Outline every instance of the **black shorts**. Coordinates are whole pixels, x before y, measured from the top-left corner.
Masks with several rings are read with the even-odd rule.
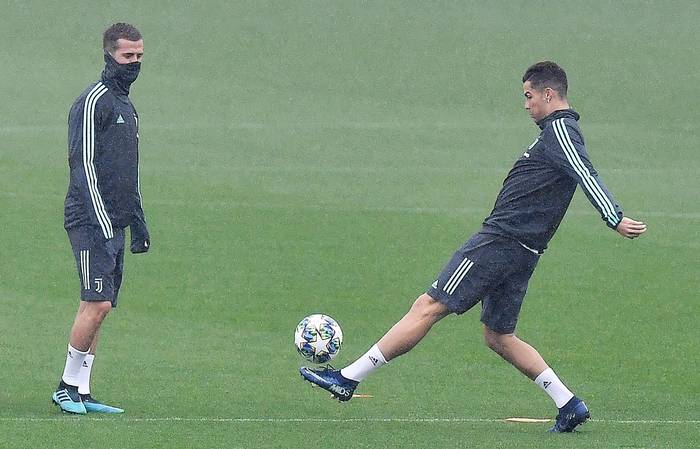
[[[81,300],[88,301],[111,301],[113,307],[116,307],[118,294],[122,279],[125,241],[123,228],[114,228],[114,238],[106,239],[99,227],[89,226],[79,226],[67,230],[75,258],[81,285]]]
[[[514,332],[529,280],[539,259],[538,255],[520,245],[517,241],[495,235],[477,233],[470,238],[454,255],[427,292],[427,294],[445,304],[452,313],[461,314],[469,310],[478,302],[482,302],[481,320],[489,329],[502,334],[509,334]]]

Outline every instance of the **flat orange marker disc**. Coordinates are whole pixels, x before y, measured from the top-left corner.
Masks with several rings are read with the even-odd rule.
[[[542,418],[528,418],[516,417],[512,417],[510,418],[506,418],[505,420],[506,422],[523,423],[547,423],[552,421],[552,419]]]

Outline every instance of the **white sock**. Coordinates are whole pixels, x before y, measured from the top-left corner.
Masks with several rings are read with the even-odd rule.
[[[85,359],[89,352],[89,351],[82,352],[74,348],[69,344],[66,358],[66,362],[63,374],[62,379],[67,385],[78,386],[79,384],[79,373]]]
[[[79,382],[78,389],[79,394],[90,394],[90,381],[91,371],[93,363],[95,356],[92,354],[87,354],[81,366],[78,377]]]
[[[551,368],[548,368],[540,374],[534,381],[541,388],[553,399],[557,407],[560,408],[566,404],[574,395],[561,381]]]
[[[341,375],[349,379],[354,380],[359,382],[363,380],[372,372],[378,368],[388,363],[376,344],[368,350],[368,352],[351,364],[341,370]]]

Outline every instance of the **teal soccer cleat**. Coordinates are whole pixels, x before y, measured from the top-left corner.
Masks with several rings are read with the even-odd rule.
[[[92,413],[98,413],[117,414],[124,413],[124,410],[120,408],[107,405],[102,403],[94,398],[89,394],[81,394],[80,396],[87,412]]]
[[[86,408],[81,399],[77,387],[68,385],[61,381],[57,390],[52,394],[52,401],[65,412],[75,414],[87,414]]]

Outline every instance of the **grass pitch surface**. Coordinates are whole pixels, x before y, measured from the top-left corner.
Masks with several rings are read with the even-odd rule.
[[[698,363],[698,189],[697,124],[700,120],[696,24],[700,14],[697,3],[599,2],[115,2],[103,5],[8,1],[0,17],[2,45],[0,196],[2,219],[0,270],[0,431],[0,447],[181,448],[397,447],[406,448],[691,448],[700,441]],[[342,324],[346,340],[336,365],[352,362],[395,322],[488,213],[509,167],[538,133],[522,108],[521,75],[529,64],[542,59],[554,59],[569,71],[571,104],[579,111],[591,158],[629,216],[649,222],[649,233],[635,242],[625,241],[606,228],[580,191],[532,280],[518,330],[590,406],[593,420],[574,435],[545,435],[546,424],[505,424],[505,417],[552,417],[556,411],[538,388],[482,346],[478,312],[442,321],[419,347],[364,382],[358,392],[375,396],[340,405],[300,380],[296,369],[303,363],[292,347],[293,330],[300,318],[315,311],[330,314]],[[65,119],[72,100],[101,72],[100,33],[110,23],[122,20],[134,22],[145,35],[146,57],[131,96],[140,114],[142,192],[154,249],[145,256],[128,256],[120,306],[105,322],[91,386],[96,396],[128,410],[123,416],[65,417],[48,402],[61,373],[68,331],[77,306],[78,279],[62,222],[67,175]]]

